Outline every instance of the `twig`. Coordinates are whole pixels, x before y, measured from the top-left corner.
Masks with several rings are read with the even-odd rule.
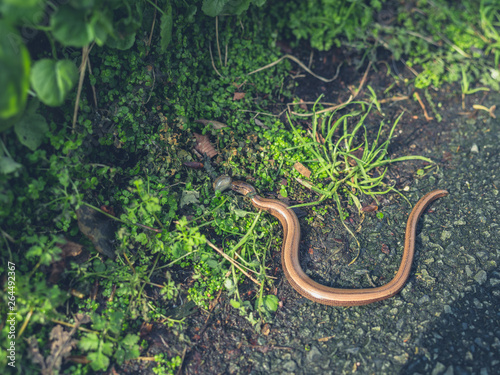
[[[98,109],[97,97],[96,93],[95,84],[94,86],[91,82],[91,86],[93,94],[94,102],[96,110]],[[89,71],[90,74],[92,74],[91,63],[90,64],[90,59],[87,59],[87,64]]]
[[[411,71],[415,76],[418,76],[419,74],[417,71],[407,64],[405,60],[403,59],[401,59],[401,60],[407,69]]]
[[[151,42],[156,20],[157,10],[155,6],[155,10],[152,25],[150,33],[147,44],[148,48],[146,52],[146,56],[148,55],[149,51],[149,47],[151,46]],[[157,4],[157,0],[155,0],[155,4]]]
[[[79,81],[75,103],[73,118],[72,126],[72,130],[74,133],[77,119],[78,110],[81,93],[83,85],[83,81],[85,76],[85,71],[86,71],[88,55],[90,51],[91,47],[87,45],[82,48],[82,61],[80,67],[80,74]]]
[[[208,240],[206,240],[208,245],[216,251],[227,260],[237,268],[246,276],[250,279],[256,284],[260,286],[261,286],[261,283],[260,283],[256,280],[247,272],[233,259],[226,254],[212,243]]]
[[[286,58],[287,58],[295,62],[307,72],[316,78],[324,82],[328,83],[333,81],[337,79],[339,74],[339,70],[342,64],[342,63],[338,66],[336,74],[333,78],[329,79],[319,76],[314,73],[304,64],[297,58],[291,55],[287,54],[277,60],[265,66],[251,72],[247,75],[251,75],[261,71],[272,67],[276,65]]]
[[[209,49],[211,60],[212,66],[216,73],[221,77],[223,77],[217,69],[215,65],[212,52],[211,48],[211,44],[209,42]]]
[[[243,112],[254,113],[257,115],[255,116],[261,115],[275,117],[280,117],[280,115],[277,115],[270,113],[263,112],[250,110],[239,109],[236,111]],[[310,103],[313,104],[315,103]]]
[[[261,351],[262,352],[269,350],[294,350],[294,348],[290,347],[283,346],[269,345],[256,345],[246,344],[241,346],[244,347],[256,349]]]
[[[393,96],[395,97],[387,98],[386,98],[379,100],[379,103],[384,103],[392,101],[396,102],[397,101],[409,100],[409,96]]]
[[[226,42],[225,49],[225,55],[224,66],[227,67],[228,51],[228,45]]]
[[[345,106],[349,104],[353,99],[353,98],[352,94],[347,101],[337,105],[312,113],[305,113],[307,114],[291,111],[288,107],[289,112],[294,115],[301,117],[310,117],[319,114],[332,111]],[[297,103],[290,103],[288,105],[294,105]]]
[[[351,102],[351,101],[357,97],[360,92],[366,81],[369,70],[371,67],[371,61],[370,61],[365,72],[359,85],[354,95],[351,95],[347,101],[342,103],[316,112],[304,114],[302,113],[298,113],[290,110],[290,105],[294,105],[297,103],[291,103],[287,104],[289,112],[294,115],[302,117],[310,117],[319,114],[332,111],[345,106]]]
[[[176,375],[180,375],[182,373],[182,369],[184,361],[187,351],[188,346],[186,345],[184,348],[181,358],[181,363],[177,371]]]
[[[440,45],[432,40],[430,37],[427,37],[415,32],[409,30],[405,30],[406,33],[408,34],[422,39],[428,43],[438,47],[440,47]]]
[[[425,106],[418,93],[419,92],[415,92],[414,94],[422,109],[424,113],[424,115],[427,121],[429,121],[433,120],[433,118],[429,116],[426,110]]]
[[[216,33],[216,37],[217,47],[220,64],[221,68],[223,66],[222,63],[221,53],[219,41],[218,24],[218,17],[217,15],[215,19]]]
[[[369,275],[368,270],[365,274],[370,285],[375,288],[376,286],[371,279]]]

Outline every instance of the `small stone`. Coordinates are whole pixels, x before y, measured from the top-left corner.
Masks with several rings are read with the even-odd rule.
[[[500,284],[500,279],[497,279],[493,278],[489,280],[491,281],[490,282],[491,286],[498,286],[496,285]]]
[[[485,283],[487,279],[487,275],[486,271],[482,270],[480,270],[474,277],[474,279],[477,283],[481,285]]]
[[[422,296],[418,301],[418,305],[419,304],[421,305],[426,304],[430,302],[430,297],[427,295]]]
[[[469,265],[466,265],[465,270],[467,277],[471,277],[473,273]]]
[[[475,299],[474,297],[473,302],[476,308],[481,309],[484,307],[484,304],[480,302],[476,297]]]
[[[445,369],[446,368],[445,365],[440,362],[437,362],[437,363],[433,370],[431,374],[434,375],[438,375],[442,373]]]
[[[286,361],[288,362],[283,363],[283,369],[288,372],[292,372],[296,370],[297,366],[295,362],[292,360]]]
[[[443,230],[440,237],[442,241],[445,241],[452,237],[452,235],[451,231]]]
[[[316,346],[312,346],[310,350],[307,354],[306,356],[306,360],[309,362],[315,362],[319,360],[321,356],[321,352],[319,350]]]
[[[409,355],[408,353],[404,353],[401,355],[397,355],[393,357],[394,360],[399,363],[404,364],[408,361]]]

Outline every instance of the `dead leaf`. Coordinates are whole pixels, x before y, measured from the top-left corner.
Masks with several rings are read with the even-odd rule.
[[[383,244],[382,243],[381,250],[383,253],[388,255],[390,252],[390,250],[388,246],[389,245]]]
[[[244,98],[246,94],[247,93],[241,92],[235,92],[233,96],[233,100],[240,100]]]
[[[214,148],[210,142],[208,135],[201,135],[197,133],[194,133],[197,143],[195,146],[195,149],[202,154],[206,154],[209,158],[211,158],[218,154],[217,150]]]
[[[62,249],[61,260],[51,263],[51,273],[48,280],[51,284],[56,284],[60,281],[60,276],[67,267],[66,262],[66,257],[73,257],[77,256],[81,254],[83,249],[83,245],[70,241],[66,241],[65,243],[57,243],[56,246]]]
[[[361,211],[364,212],[373,212],[378,210],[378,206],[376,205],[372,204],[371,205],[363,206]]]
[[[269,324],[265,324],[262,329],[262,334],[266,336],[269,335],[270,331],[270,327]]]
[[[116,223],[115,221],[107,217],[101,213],[83,204],[77,211],[78,226],[81,232],[91,240],[98,252],[107,256],[113,260],[116,256],[112,243],[115,239]]]
[[[81,313],[78,313],[74,315],[74,318],[77,325],[87,324],[91,322],[91,319],[89,315]]]
[[[297,162],[294,164],[294,168],[302,175],[307,178],[308,178],[311,176],[311,172],[309,169],[299,162]]]
[[[28,356],[34,364],[36,364],[40,365],[42,372],[43,373],[46,369],[46,365],[43,357],[40,353],[38,345],[38,343],[35,336],[30,336],[27,340],[29,346],[27,350],[28,354]]]
[[[55,245],[62,249],[62,255],[61,253],[62,258],[70,257],[74,257],[80,255],[82,251],[83,247],[83,245],[70,241],[66,241],[64,244],[58,243]]]
[[[69,356],[68,355],[67,360],[78,364],[88,364],[92,362],[87,358],[87,356],[80,355],[76,355],[74,356]]]
[[[100,208],[103,211],[111,215],[112,216],[116,216],[114,212],[114,210],[112,206],[101,205]]]
[[[200,162],[184,162],[183,165],[189,168],[196,169],[202,169],[204,168],[204,164]]]
[[[255,124],[265,129],[269,129],[270,128],[263,123],[263,122],[256,118],[255,117],[254,122]]]
[[[70,288],[70,293],[71,295],[81,299],[85,298],[85,294],[77,290],[72,288],[71,290]]]
[[[63,359],[67,358],[74,347],[76,347],[77,341],[76,339],[71,339],[79,324],[78,320],[71,331],[65,331],[62,325],[57,325],[53,327],[48,338],[51,340],[50,347],[50,354],[44,359],[39,350],[38,343],[35,336],[29,337],[27,341],[29,345],[28,354],[34,364],[38,364],[40,366],[42,375],[51,375],[55,373],[58,373],[61,367]]]
[[[140,329],[140,338],[143,339],[147,336],[149,335],[152,330],[153,326],[151,323],[143,322]]]

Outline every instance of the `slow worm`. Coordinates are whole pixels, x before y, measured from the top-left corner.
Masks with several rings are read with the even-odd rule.
[[[409,276],[414,255],[417,223],[422,213],[431,202],[448,194],[447,190],[435,190],[428,193],[419,200],[409,215],[406,229],[404,250],[400,267],[394,278],[383,286],[363,289],[348,289],[327,287],[314,281],[302,270],[299,260],[300,225],[296,214],[285,204],[278,200],[264,198],[258,195],[254,187],[242,181],[233,181],[227,176],[221,176],[214,182],[214,187],[219,190],[229,188],[245,196],[249,196],[254,206],[268,212],[279,220],[283,228],[284,236],[281,257],[283,270],[287,279],[294,289],[304,297],[321,304],[339,306],[354,306],[368,304],[389,298],[397,294],[403,287]]]

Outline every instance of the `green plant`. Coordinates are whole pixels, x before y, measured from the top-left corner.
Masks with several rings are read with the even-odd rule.
[[[391,186],[387,186],[383,181],[389,164],[410,160],[421,160],[432,164],[431,159],[421,156],[404,156],[392,159],[387,159],[388,149],[394,131],[403,114],[399,115],[390,128],[385,141],[381,139],[385,123],[381,122],[375,139],[370,141],[367,135],[367,131],[364,123],[371,110],[373,104],[377,104],[376,97],[373,97],[370,106],[363,102],[352,103],[348,105],[359,105],[361,110],[353,111],[336,118],[337,109],[319,127],[318,116],[314,116],[312,122],[312,132],[307,136],[290,122],[298,145],[285,151],[302,150],[300,162],[308,165],[312,172],[310,180],[314,183],[304,182],[311,189],[321,195],[317,201],[295,205],[294,207],[316,205],[327,199],[333,199],[343,224],[352,237],[356,237],[344,222],[348,215],[341,202],[341,196],[345,195],[357,208],[361,213],[361,204],[357,195],[363,194],[374,196],[393,191],[399,192]],[[349,130],[349,120],[359,118],[353,127]],[[335,139],[337,129],[341,130],[339,136]],[[324,141],[319,141],[319,134],[323,137]]]
[[[158,375],[171,375],[175,374],[175,370],[181,365],[182,361],[181,356],[176,356],[170,359],[166,359],[164,353],[161,353],[154,356],[155,361],[157,366],[153,368],[153,372]]]
[[[94,371],[105,370],[108,368],[111,355],[120,364],[129,359],[136,358],[139,354],[139,347],[137,344],[139,340],[139,336],[130,333],[121,338],[121,333],[124,322],[124,316],[123,312],[117,311],[108,311],[101,315],[93,313],[92,320],[92,328],[99,332],[90,332],[84,333],[78,345],[83,352],[87,352],[87,358],[92,361],[90,365]]]
[[[390,24],[376,23],[374,27],[373,37],[392,52],[396,60],[404,57],[408,66],[422,67],[415,80],[416,88],[424,88],[431,85],[438,87],[447,82],[455,82],[464,77],[464,72],[475,82],[479,81],[483,84],[497,90],[500,86],[500,80],[498,72],[498,46],[499,34],[491,28],[498,20],[500,6],[495,1],[483,0],[479,3],[472,1],[465,1],[458,3],[452,3],[441,0],[435,1],[423,1],[418,4],[419,12],[411,12],[402,8],[397,11],[397,21]]]
[[[204,0],[202,8],[203,12],[208,15],[214,17],[223,14],[236,14],[238,15],[247,10],[250,4],[253,3],[259,7],[263,5],[267,0]]]
[[[307,138],[292,124],[293,131],[298,140],[299,145],[286,151],[298,149],[305,149],[313,158],[313,160],[301,160],[312,168],[312,180],[328,178],[329,182],[325,187],[323,184],[311,185],[312,189],[321,195],[317,202],[302,204],[298,206],[317,204],[326,199],[334,199],[341,217],[345,216],[340,200],[339,193],[344,192],[354,203],[357,208],[361,211],[361,205],[357,196],[359,194],[373,195],[384,194],[394,189],[384,184],[383,180],[387,171],[387,164],[409,160],[421,160],[432,164],[431,159],[420,156],[405,156],[394,159],[386,159],[387,151],[394,131],[403,114],[396,119],[390,128],[386,140],[381,142],[381,137],[384,127],[384,121],[380,124],[376,138],[370,143],[364,123],[371,110],[372,104],[367,107],[365,103],[359,102],[362,111],[354,111],[341,116],[334,121],[336,114],[335,110],[323,124],[322,128],[318,128],[318,116],[313,117],[311,134]],[[350,131],[348,125],[348,119],[361,116]],[[334,134],[341,125],[343,130],[336,140]],[[321,132],[324,136],[324,142],[319,142],[317,134]],[[359,132],[364,130],[363,141],[359,140],[360,136]],[[375,169],[379,171],[377,176],[372,176]],[[385,186],[384,190],[378,189]]]
[[[485,87],[480,87],[472,89],[470,88],[470,84],[466,71],[466,67],[462,66],[462,79],[461,83],[462,93],[462,109],[465,109],[465,95],[470,95],[480,91],[489,91],[489,89]]]
[[[372,24],[374,12],[380,10],[384,0],[371,0],[370,2],[356,1],[351,1],[347,2],[339,0],[316,0],[307,2],[299,1],[288,1],[285,12],[291,16],[285,18],[279,17],[279,22],[286,22],[286,25],[298,39],[308,39],[312,47],[321,50],[328,50],[334,45],[338,47],[341,45],[342,38],[346,38],[351,41],[366,33],[367,28]]]

